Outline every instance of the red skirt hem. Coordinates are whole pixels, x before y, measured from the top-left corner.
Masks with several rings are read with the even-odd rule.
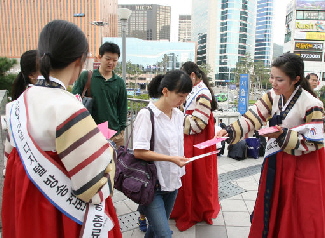
[[[220,210],[220,207],[218,195],[218,184],[217,161],[216,155],[213,155],[193,161],[185,166],[186,173],[182,178],[182,187],[179,189],[173,210],[170,217],[171,219],[175,219],[176,227],[181,231],[185,231],[197,223],[204,221],[208,224],[212,224],[213,223],[212,219],[217,217]],[[213,116],[211,115],[208,125],[200,134],[192,135],[185,135],[184,141],[185,149],[185,157],[188,158],[216,150],[215,145],[201,150],[192,146],[194,145],[210,139],[214,137],[214,125]]]
[[[301,156],[296,156],[290,155],[284,152],[280,152],[276,154],[276,166],[275,179],[272,197],[270,204],[265,204],[264,195],[266,189],[266,176],[268,168],[268,158],[266,158],[261,175],[257,198],[255,203],[254,214],[250,231],[249,238],[258,238],[262,237],[263,232],[267,232],[269,238],[275,237],[282,238],[292,237],[311,238],[325,238],[325,232],[325,159],[324,148]],[[270,206],[270,212],[268,225],[268,229],[264,229],[264,206]]]
[[[19,238],[23,237],[44,238],[68,238],[79,237],[82,226],[78,224],[63,214],[54,206],[48,200],[29,179],[26,173],[18,153],[16,149],[13,149],[9,156],[7,165],[3,191],[2,216],[2,234],[3,238]],[[114,227],[109,233],[109,238],[118,238],[122,237],[118,219],[111,197],[106,198],[106,211],[109,215],[114,223]],[[56,153],[50,152],[46,152],[60,164],[62,164]]]

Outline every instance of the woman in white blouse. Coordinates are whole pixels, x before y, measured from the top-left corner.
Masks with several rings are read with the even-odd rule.
[[[185,73],[179,70],[169,71],[166,75],[159,75],[154,78],[148,86],[149,96],[153,98],[159,98],[155,103],[149,103],[148,107],[154,112],[154,151],[150,151],[150,141],[152,130],[149,110],[145,109],[140,110],[135,121],[133,137],[134,145],[134,154],[136,158],[154,162],[157,168],[158,181],[154,199],[150,204],[145,206],[140,205],[141,212],[143,211],[149,222],[149,226],[145,236],[146,238],[153,237],[171,237],[171,231],[168,222],[169,216],[172,210],[177,194],[178,188],[182,187],[181,178],[185,173],[184,166],[188,159],[184,157],[184,140],[183,129],[184,115],[177,107],[183,104],[192,87],[192,83],[190,77]]]

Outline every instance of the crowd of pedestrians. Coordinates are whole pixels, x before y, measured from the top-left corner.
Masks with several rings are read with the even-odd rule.
[[[257,198],[251,220],[250,238],[271,237],[325,237],[325,187],[323,133],[323,105],[314,92],[315,84],[315,73],[304,77],[304,63],[300,56],[286,52],[272,63],[270,78],[272,89],[265,94],[235,122],[227,126],[220,120],[217,126],[212,112],[217,109],[217,103],[207,77],[195,62],[185,62],[179,70],[175,70],[154,77],[148,86],[149,97],[153,99],[148,106],[154,116],[154,150],[150,151],[150,140],[152,133],[149,110],[141,108],[134,122],[133,135],[133,150],[136,158],[155,163],[157,176],[153,202],[139,206],[139,226],[146,238],[172,237],[173,233],[167,220],[174,219],[179,230],[183,232],[199,222],[213,223],[219,212],[217,157],[224,153],[225,143],[221,144],[218,156],[213,154],[191,162],[191,158],[202,154],[217,151],[216,144],[202,150],[193,146],[216,137],[228,137],[227,143],[234,144],[266,125],[276,127],[276,132],[265,134],[267,142]],[[120,56],[120,50],[117,44],[106,42],[99,48],[99,68],[92,71],[82,71],[88,52],[88,43],[84,33],[75,24],[62,20],[54,20],[45,25],[40,34],[37,49],[25,52],[21,57],[21,70],[13,85],[13,101],[7,104],[6,111],[8,134],[5,144],[5,163],[2,214],[3,238],[37,237],[69,238],[76,237],[122,237],[116,211],[112,202],[115,167],[114,148],[124,145],[124,134],[127,118],[127,95],[125,81],[114,72]],[[117,147],[111,146],[96,125],[107,121],[109,129],[117,131],[110,139]],[[91,113],[85,108],[77,94],[82,95],[86,89],[93,100]],[[66,91],[69,85],[73,85],[72,93]]]

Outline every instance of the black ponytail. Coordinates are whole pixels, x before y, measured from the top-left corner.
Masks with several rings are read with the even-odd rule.
[[[198,66],[198,65],[193,62],[189,61],[187,62],[185,62],[182,66],[182,70],[184,70],[189,76],[193,72],[196,74],[197,78],[201,79],[206,86],[209,90],[211,94],[212,98],[211,105],[211,110],[213,111],[217,109],[217,104],[216,100],[214,96],[214,93],[211,87],[210,86],[209,80],[207,76]]]
[[[163,95],[162,92],[163,88],[167,88],[170,92],[171,91],[178,93],[190,93],[192,89],[192,82],[189,76],[184,72],[180,70],[173,70],[168,72],[164,75],[158,75],[152,79],[148,86],[148,92],[150,97],[155,98],[159,98]]]
[[[44,77],[46,81],[49,81],[50,70],[63,69],[73,62],[80,58],[84,61],[86,57],[88,52],[88,43],[84,33],[83,33],[79,27],[72,23],[64,20],[55,20],[48,23],[43,29],[40,34],[38,45],[39,68],[41,73]]]
[[[162,93],[162,91],[159,86],[160,86],[162,80],[164,76],[165,75],[160,74],[160,75],[155,76],[151,81],[148,86],[148,93],[150,98],[157,98],[161,97]]]
[[[25,90],[28,85],[32,83],[30,80],[29,76],[32,74],[37,72],[36,59],[37,55],[37,51],[35,50],[30,50],[23,53],[20,60],[20,66],[21,70],[17,76],[13,83],[12,92],[12,100],[16,100]]]

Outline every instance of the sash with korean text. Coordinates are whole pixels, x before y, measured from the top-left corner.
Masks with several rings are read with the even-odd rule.
[[[27,114],[28,108],[25,103],[26,91],[12,104],[10,115],[10,120],[9,125],[11,129],[13,139],[17,150],[19,154],[28,177],[46,198],[59,210],[67,216],[79,224],[83,224],[83,228],[81,237],[87,238],[91,237],[106,238],[108,237],[108,233],[114,226],[111,220],[105,212],[105,200],[100,204],[93,204],[84,202],[75,196],[72,192],[71,180],[61,169],[51,162],[52,160],[49,155],[44,152],[35,142],[31,137],[28,128],[28,118]]]

